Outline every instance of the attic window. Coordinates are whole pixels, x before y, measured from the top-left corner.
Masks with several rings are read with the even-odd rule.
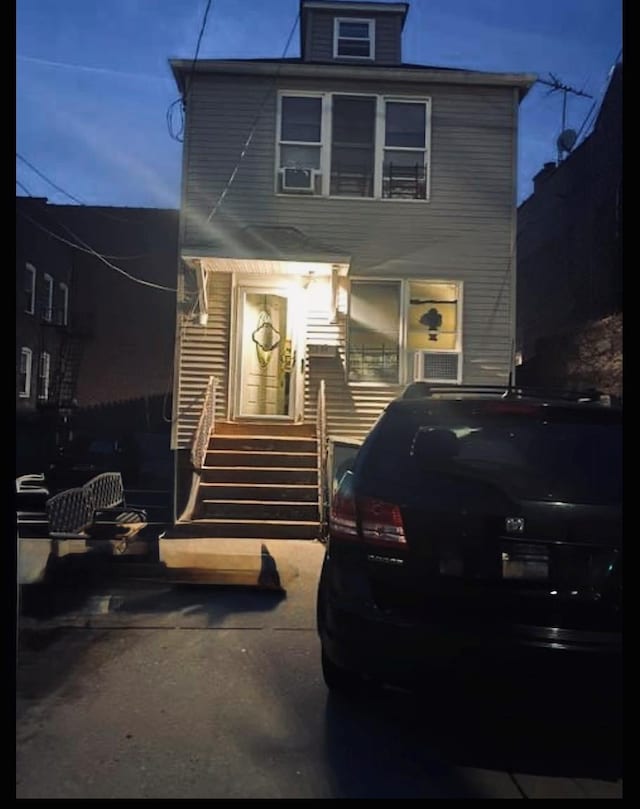
[[[373,19],[353,18],[355,19],[336,18],[334,32],[334,58],[374,59],[374,39],[375,23]]]

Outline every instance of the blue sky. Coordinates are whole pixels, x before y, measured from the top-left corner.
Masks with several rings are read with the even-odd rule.
[[[179,206],[181,144],[170,138],[166,122],[166,109],[178,95],[167,63],[170,57],[192,58],[207,0],[17,0],[17,151],[62,188],[87,204],[172,207]],[[551,71],[564,82],[601,99],[609,71],[622,47],[622,0],[412,0],[404,34],[403,57],[408,62],[472,69],[534,73],[545,79]],[[213,0],[199,55],[204,58],[280,57],[297,12],[299,0]],[[532,193],[531,179],[545,161],[554,160],[561,121],[562,98],[558,92],[547,96],[548,88],[537,84],[521,105],[519,149],[519,201]],[[16,177],[33,196],[46,196],[53,202],[68,204],[70,200],[50,186],[21,161],[16,161]],[[579,131],[593,104],[590,99],[569,97],[567,125]],[[299,38],[297,30],[287,56],[299,56]]]

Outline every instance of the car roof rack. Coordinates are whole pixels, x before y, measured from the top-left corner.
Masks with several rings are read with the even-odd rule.
[[[422,381],[416,381],[408,385],[402,395],[402,399],[418,399],[437,398],[442,395],[449,395],[470,396],[477,395],[494,396],[498,395],[506,399],[534,398],[539,399],[549,399],[580,403],[595,403],[606,406],[614,404],[615,397],[595,389],[575,390],[556,388],[540,388],[508,385],[477,385],[455,384],[433,384]]]

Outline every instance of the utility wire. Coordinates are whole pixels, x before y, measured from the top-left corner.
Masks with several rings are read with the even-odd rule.
[[[41,171],[23,156],[20,153],[16,152],[16,156],[33,171],[54,188],[67,197],[81,205],[85,204],[84,202],[66,191],[41,172]]]
[[[63,225],[64,228],[82,245],[86,248],[83,252],[88,252],[112,269],[133,282],[152,288],[173,293],[177,292],[176,288],[171,288],[138,278],[132,275],[121,268],[113,264],[83,241],[67,227]],[[70,246],[75,249],[83,250],[78,244],[70,241],[48,229],[22,211],[18,211],[18,213],[50,236]]]
[[[20,181],[16,179],[16,183],[29,197],[33,197],[33,195],[25,185]]]
[[[170,137],[179,142],[183,142],[183,137],[185,122],[185,110],[195,71],[195,67],[199,53],[202,39],[204,34],[212,0],[208,0],[204,13],[202,22],[188,79],[185,83],[185,88],[184,93],[170,104],[167,110],[166,117],[167,125]],[[180,119],[177,128],[174,123],[174,114],[177,109],[180,113]]]
[[[297,26],[300,16],[299,11],[295,19],[287,40],[275,74],[272,87],[265,93],[257,114],[253,122],[248,136],[245,142],[237,162],[223,190],[219,196],[214,206],[207,217],[206,222],[209,223],[215,215],[221,206],[227,193],[234,181],[242,161],[245,156],[250,145],[269,98],[275,89],[278,78],[287,52]]]

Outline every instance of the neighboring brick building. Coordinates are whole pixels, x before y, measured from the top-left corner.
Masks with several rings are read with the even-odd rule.
[[[170,396],[175,320],[175,293],[177,258],[178,213],[174,210],[51,205],[43,198],[16,198],[16,234],[16,382],[17,472],[38,471],[64,437],[62,427],[67,424],[120,429],[129,432],[148,430],[153,419],[157,422],[158,400]],[[137,283],[125,274],[168,288],[164,290]],[[92,250],[107,258],[113,268],[92,254]]]
[[[561,164],[547,163],[534,179],[534,192],[518,209],[517,340],[524,362],[519,371],[519,379],[530,383],[553,384],[568,380],[605,387],[612,393],[621,394],[622,314],[622,63],[614,69],[592,133]],[[591,360],[594,356],[593,347],[597,343],[597,367]]]

